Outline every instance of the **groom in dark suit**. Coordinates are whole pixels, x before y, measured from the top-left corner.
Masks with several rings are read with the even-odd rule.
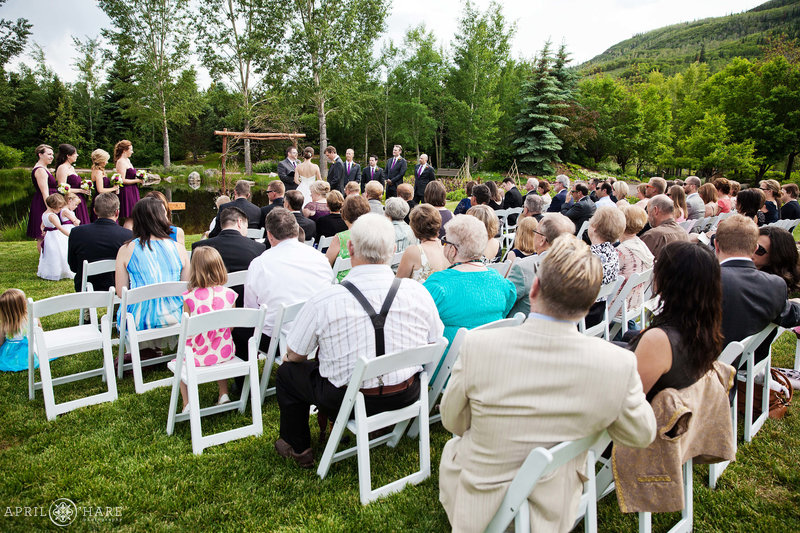
[[[119,213],[119,202],[118,195],[114,193],[101,193],[95,198],[93,207],[97,220],[91,224],[75,226],[70,233],[68,241],[68,263],[71,270],[75,273],[74,280],[75,291],[80,293],[84,260],[91,262],[110,259],[116,259],[117,253],[122,244],[134,238],[131,231],[118,225],[117,220]],[[110,272],[89,277],[88,281],[92,284],[95,291],[103,292],[114,286],[115,282],[114,272]]]
[[[385,185],[385,178],[384,171],[377,164],[377,156],[371,155],[369,158],[369,165],[363,169],[361,180],[361,193],[363,193],[368,182],[374,180],[379,181],[380,185]]]
[[[420,203],[424,201],[424,197],[425,189],[430,182],[435,180],[435,173],[433,168],[428,163],[428,156],[425,154],[421,154],[419,160],[419,164],[416,165],[415,170],[414,199],[415,203]]]
[[[294,180],[295,178],[295,170],[298,163],[297,158],[298,152],[295,146],[289,146],[286,151],[287,155],[287,158],[277,164],[277,172],[279,179],[284,183],[285,191],[294,190],[298,187]]]
[[[393,157],[387,161],[385,168],[386,176],[386,199],[397,196],[397,186],[402,182],[407,169],[407,161],[401,156],[402,152],[402,145],[394,145],[393,150]]]
[[[325,150],[325,155],[328,159],[330,166],[328,170],[327,180],[330,185],[331,191],[337,190],[344,195],[344,167],[343,163],[337,154],[336,148],[333,146],[328,146]]]
[[[354,149],[346,149],[346,158],[343,164],[343,173],[342,188],[344,188],[348,182],[353,181],[359,182],[361,177],[361,166],[353,161],[354,155]]]

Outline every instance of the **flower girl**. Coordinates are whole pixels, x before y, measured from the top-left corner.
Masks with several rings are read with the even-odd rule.
[[[227,273],[222,259],[217,249],[207,246],[200,246],[193,251],[191,259],[191,274],[188,286],[189,290],[184,293],[184,309],[190,316],[234,307],[237,295],[232,289],[223,286],[227,281]],[[194,355],[195,366],[208,366],[229,361],[234,358],[234,345],[230,327],[204,332],[186,340],[186,356]],[[219,392],[218,404],[229,403],[227,380],[218,380]],[[188,399],[186,385],[181,381],[181,393],[183,401],[183,412],[188,412]]]
[[[25,293],[18,289],[9,289],[0,295],[0,371],[20,371],[28,369],[28,326],[27,303]],[[34,368],[38,368],[38,360],[34,354]]]
[[[56,281],[74,277],[74,273],[70,270],[67,260],[67,254],[69,230],[65,228],[59,215],[66,204],[64,197],[58,193],[54,193],[45,200],[47,208],[42,218],[42,226],[44,237],[44,242],[40,256],[37,275],[43,279]]]
[[[80,221],[75,214],[75,210],[80,204],[81,200],[77,195],[71,192],[67,192],[64,196],[67,205],[60,211],[60,218],[62,225],[67,232],[71,232],[72,227],[79,225]]]

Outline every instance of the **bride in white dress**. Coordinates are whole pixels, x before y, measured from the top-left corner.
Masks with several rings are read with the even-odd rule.
[[[304,198],[303,206],[312,201],[310,189],[311,184],[321,179],[321,175],[319,166],[311,162],[314,152],[313,147],[306,147],[303,151],[302,156],[304,161],[295,168],[295,183],[298,185],[297,190],[303,194]]]

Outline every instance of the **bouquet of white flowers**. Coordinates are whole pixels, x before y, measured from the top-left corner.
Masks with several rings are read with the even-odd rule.
[[[62,183],[64,184],[59,184],[57,189],[59,193],[63,194],[61,195],[66,195],[71,189],[70,185],[66,183]]]
[[[81,183],[81,189],[87,192],[91,191],[93,187],[93,182],[89,179],[83,179]]]
[[[120,188],[124,187],[124,183],[123,183],[121,175],[119,173],[115,173],[111,176],[110,180],[111,186],[119,186]]]
[[[137,178],[141,179],[143,184],[145,182],[147,178],[147,174],[146,170],[137,170],[136,175]]]

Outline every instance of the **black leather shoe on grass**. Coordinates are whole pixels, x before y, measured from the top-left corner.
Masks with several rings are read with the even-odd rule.
[[[283,439],[278,439],[275,443],[275,449],[280,456],[286,458],[291,458],[302,468],[313,468],[314,464],[314,459],[312,451],[310,447],[301,453],[296,453],[290,444]]]

